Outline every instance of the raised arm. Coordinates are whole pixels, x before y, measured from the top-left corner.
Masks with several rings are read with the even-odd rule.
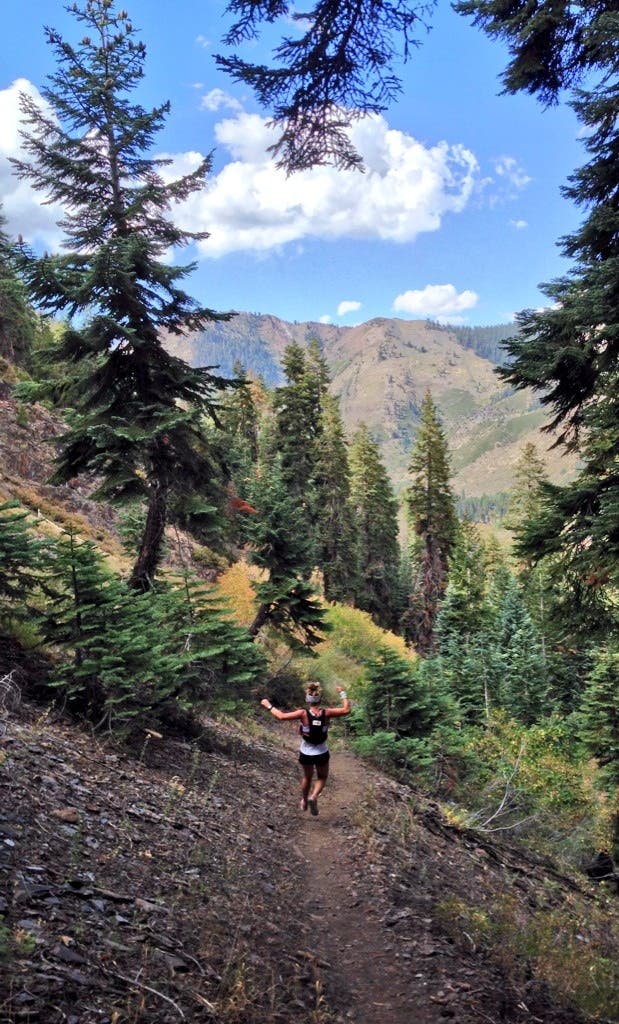
[[[277,719],[281,721],[286,720],[292,720],[302,718],[304,714],[304,709],[299,709],[289,712],[285,712],[278,709],[266,698],[261,699],[261,705],[265,708]]]
[[[336,687],[343,702],[343,706],[338,708],[327,708],[326,713],[327,717],[340,717],[349,714],[351,710],[351,703],[346,693],[342,687],[338,686]]]

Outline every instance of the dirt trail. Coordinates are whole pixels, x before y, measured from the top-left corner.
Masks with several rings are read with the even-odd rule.
[[[524,977],[515,986],[472,940],[455,943],[444,924],[446,900],[488,907],[491,902],[514,899],[523,907],[545,908],[565,899],[565,890],[545,887],[547,872],[508,848],[488,844],[445,823],[436,807],[336,747],[318,818],[302,812],[295,760],[299,739],[274,730],[271,744],[219,725],[204,733],[205,749],[169,738],[143,744],[137,757],[79,730],[70,722],[24,706],[19,717],[6,719],[0,738],[0,922],[8,971],[0,970],[0,1024],[170,1024],[179,1019],[199,1024],[437,1024],[449,1019],[464,1024],[577,1024],[576,1015],[564,1011]]]
[[[336,1007],[342,1019],[360,1024],[432,1024],[457,1015],[452,1000],[456,993],[453,975],[454,950],[450,943],[432,933],[433,920],[424,904],[407,893],[407,908],[395,912],[386,889],[397,877],[386,878],[374,857],[365,858],[355,838],[363,827],[363,805],[375,798],[379,778],[350,753],[340,752],[332,756],[330,780],[320,800],[320,815],[316,818],[299,811],[298,848],[306,867],[302,913],[309,931],[308,941],[323,972],[329,1004]],[[469,1019],[459,999],[458,1021]],[[459,981],[470,990],[466,967]],[[405,933],[397,926],[406,922]]]

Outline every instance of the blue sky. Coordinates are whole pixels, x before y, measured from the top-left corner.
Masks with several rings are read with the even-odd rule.
[[[403,71],[403,95],[382,117],[364,120],[352,130],[368,167],[365,175],[322,168],[286,179],[265,153],[272,139],[265,124],[268,113],[259,109],[250,93],[218,72],[214,60],[226,24],[223,0],[178,0],[173,4],[156,4],[149,0],[127,0],[125,5],[147,48],[146,76],[139,100],[148,106],[170,99],[172,110],[156,151],[173,156],[173,167],[183,172],[194,167],[200,155],[214,151],[210,188],[175,213],[183,226],[212,233],[191,255],[199,264],[186,289],[203,303],[217,309],[270,313],[289,320],[322,320],[349,326],[375,317],[426,318],[471,325],[507,322],[517,310],[545,303],[538,286],[567,270],[556,243],[580,221],[581,214],[560,195],[560,187],[585,158],[575,117],[566,105],[546,111],[533,98],[500,96],[499,75],[506,62],[505,50],[451,11],[449,3],[440,0],[431,32]],[[52,211],[10,174],[7,158],[18,150],[18,89],[36,92],[54,66],[53,53],[44,40],[43,25],[50,25],[76,41],[78,28],[58,0],[3,0],[3,41],[0,48],[0,191],[9,228],[40,246],[53,247],[59,239]],[[259,44],[244,53],[265,57]]]

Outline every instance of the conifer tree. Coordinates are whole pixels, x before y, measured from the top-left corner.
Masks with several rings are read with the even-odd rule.
[[[55,684],[76,711],[98,720],[104,715],[124,717],[129,709],[149,705],[158,686],[168,678],[171,667],[165,653],[162,632],[153,617],[147,594],[135,595],[104,566],[102,558],[91,542],[82,543],[72,532],[57,541],[48,580],[53,596],[47,603],[41,618],[41,629],[45,642],[61,649],[65,656],[55,671]]]
[[[527,442],[514,466],[514,481],[507,513],[504,520],[504,526],[516,532],[527,522],[534,518],[539,512],[541,501],[541,484],[547,480],[547,473],[545,464],[539,455],[536,445],[531,442]]]
[[[170,208],[202,186],[209,169],[208,158],[192,173],[167,184],[161,174],[165,161],[148,155],[169,111],[169,103],[148,111],[130,99],[144,74],[145,51],[125,11],[115,11],[113,0],[88,0],[70,9],[85,34],[77,45],[64,40],[56,30],[47,29],[47,37],[57,56],[57,69],[42,92],[52,111],[46,114],[30,97],[23,97],[25,159],[13,161],[18,174],[67,211],[63,221],[65,254],[36,258],[25,249],[21,264],[34,301],[46,311],[67,315],[70,324],[62,340],[61,353],[81,374],[81,399],[69,431],[64,435],[54,480],[60,483],[82,473],[93,473],[102,481],[97,494],[115,501],[141,497],[148,503],[145,529],[131,579],[137,589],[150,586],[159,561],[171,493],[188,490],[212,471],[199,446],[203,417],[215,418],[218,394],[226,383],[205,368],[193,369],[163,349],[162,334],[198,330],[218,315],[199,305],[182,290],[181,283],[192,268],[172,265],[165,257],[168,251],[205,235],[180,230],[169,217]]]
[[[29,615],[29,597],[34,589],[42,583],[46,561],[46,547],[34,534],[29,514],[16,500],[0,504],[0,610],[0,624],[8,619],[23,618]]]
[[[265,625],[270,624],[285,633],[290,642],[300,646],[311,647],[320,640],[325,627],[323,610],[319,604],[314,590],[307,581],[313,564],[314,544],[306,529],[305,514],[288,491],[280,459],[277,455],[273,460],[258,467],[251,493],[251,501],[258,513],[248,521],[247,529],[251,560],[268,574],[268,578],[255,585],[259,606],[249,630],[250,636],[256,636]]]
[[[505,346],[513,360],[500,374],[518,388],[534,387],[553,415],[551,426],[559,431],[559,442],[581,453],[582,469],[574,482],[563,487],[546,484],[544,507],[520,537],[520,554],[535,560],[553,553],[562,558],[566,574],[576,572],[590,589],[616,586],[619,561],[619,478],[617,466],[617,423],[619,419],[619,299],[617,287],[617,229],[619,174],[619,145],[617,57],[618,13],[613,0],[592,3],[545,0],[535,4],[505,4],[500,0],[460,0],[456,8],[471,16],[492,36],[507,40],[512,58],[503,77],[507,92],[525,90],[538,95],[543,102],[556,102],[561,90],[585,84],[575,90],[572,104],[582,125],[589,162],[571,176],[563,193],[587,212],[581,227],[561,240],[562,253],[574,263],[568,274],[543,286],[550,302],[544,311],[527,310],[518,316],[519,335]],[[586,601],[582,610],[589,629],[595,628],[594,615],[586,615]],[[603,616],[603,629],[608,630],[609,616]]]
[[[545,659],[532,621],[527,610],[522,589],[512,573],[504,573],[501,579],[496,581],[490,598],[493,602],[494,620],[488,640],[498,654],[502,668],[499,692],[499,700],[502,706],[526,724],[531,724],[547,709],[547,672]]]
[[[465,519],[459,526],[449,561],[449,581],[447,589],[449,596],[449,607],[445,607],[447,603],[447,594],[439,612],[442,622],[442,628],[458,634],[462,643],[466,643],[468,638],[478,632],[483,626],[486,613],[487,570],[486,565],[486,548],[475,525]]]
[[[322,571],[325,598],[330,601],[348,601],[354,596],[358,584],[357,541],[351,497],[351,484],[347,445],[337,399],[325,394],[322,401],[322,417],[321,440],[316,468],[317,513],[318,539],[318,561]]]
[[[275,65],[252,64],[236,56],[217,56],[217,61],[228,73],[254,90],[260,103],[273,107],[273,117],[282,130],[277,150],[281,164],[290,172],[329,162],[342,167],[356,167],[362,162],[351,144],[347,129],[351,120],[363,113],[382,111],[401,88],[396,68],[399,60],[408,58],[418,44],[417,35],[426,29],[426,19],[436,0],[327,0],[314,0],[307,11],[298,12],[289,0],[230,0],[226,7],[237,19],[225,38],[225,44],[233,45],[258,36],[261,23],[270,24],[284,14],[302,30],[282,39],[275,51]]]
[[[350,453],[351,483],[351,498],[354,511],[358,541],[359,588],[355,602],[358,607],[369,612],[377,623],[388,629],[397,626],[398,610],[398,580],[400,556],[399,551],[397,514],[398,506],[386,469],[381,459],[378,446],[366,426],[362,424],[354,436]]]
[[[247,696],[250,684],[259,680],[264,670],[264,659],[245,631],[232,622],[226,608],[203,583],[184,578],[179,584],[137,594],[109,570],[94,546],[70,533],[55,545],[47,583],[51,596],[39,618],[43,639],[65,655],[56,667],[53,683],[73,708],[91,718],[112,724],[131,721],[143,715],[161,717],[174,710],[201,710],[223,695],[233,698]]]
[[[282,367],[287,383],[276,389],[274,399],[277,430],[277,447],[280,454],[284,481],[290,494],[307,513],[309,523],[313,518],[313,491],[317,450],[317,439],[320,433],[321,423],[320,395],[315,375],[309,373],[305,350],[295,342],[286,348],[282,361]]]
[[[253,386],[243,365],[238,362],[233,367],[234,380],[238,385],[227,398],[221,412],[222,427],[225,432],[227,442],[233,442],[234,454],[230,460],[233,472],[241,466],[246,470],[258,461],[258,440],[259,420]]]
[[[427,654],[434,649],[434,627],[440,602],[447,584],[448,560],[456,539],[458,522],[450,480],[449,454],[445,437],[434,401],[428,391],[422,404],[420,425],[409,468],[413,480],[406,495],[409,519],[414,535],[412,558],[413,566],[413,580],[408,609],[403,620],[406,633],[421,654]]]
[[[578,717],[579,735],[587,751],[599,761],[605,781],[614,786],[619,786],[619,705],[616,697],[619,692],[619,652],[613,644],[599,652],[596,664],[589,678],[583,695]]]
[[[428,735],[439,712],[433,706],[431,698],[414,665],[389,648],[380,648],[375,659],[369,663],[367,670],[368,686],[364,700],[365,712],[370,723],[370,732],[384,731],[396,733],[399,737],[419,737]]]
[[[22,365],[26,362],[37,333],[37,319],[33,310],[28,301],[27,291],[24,284],[18,276],[14,249],[14,245],[4,229],[6,222],[0,203],[0,356],[13,363]]]

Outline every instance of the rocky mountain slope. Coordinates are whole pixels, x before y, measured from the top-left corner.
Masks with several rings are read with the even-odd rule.
[[[377,319],[349,328],[313,323],[288,323],[273,316],[240,313],[227,323],[215,323],[209,330],[184,340],[169,339],[169,346],[193,365],[219,364],[224,372],[230,372],[236,360],[271,384],[281,382],[280,360],[287,345],[294,341],[304,346],[312,338],[318,339],[331,370],[333,392],[340,397],[343,416],[349,432],[364,421],[378,438],[385,461],[398,490],[405,482],[410,450],[416,433],[423,396],[429,388],[440,411],[452,451],[455,491],[472,497],[507,490],[513,482],[513,468],[526,442],[534,442],[547,461],[550,478],[558,482],[574,473],[575,461],[550,448],[553,439],[541,430],[548,417],[531,392],[513,392],[495,374],[495,364],[477,354],[465,335],[427,321]]]

